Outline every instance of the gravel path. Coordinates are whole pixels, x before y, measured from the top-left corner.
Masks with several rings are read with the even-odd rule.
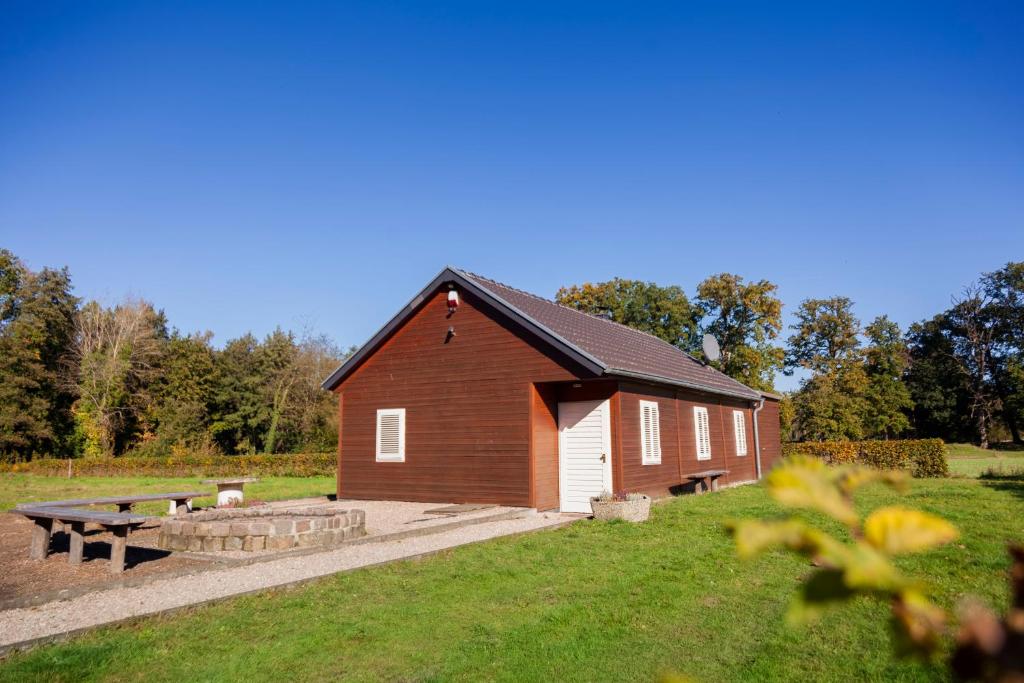
[[[531,531],[574,521],[580,516],[554,513],[532,513],[521,518],[482,523],[418,537],[348,546],[325,552],[153,581],[143,586],[118,588],[91,593],[71,600],[49,603],[36,607],[0,611],[0,652],[18,643],[56,637],[105,624],[175,609],[232,596],[290,584],[357,568],[406,558],[506,535]]]

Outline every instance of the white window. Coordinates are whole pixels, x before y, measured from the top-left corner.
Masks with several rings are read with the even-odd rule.
[[[711,451],[710,434],[708,413],[706,407],[694,407],[694,418],[697,453],[697,460],[707,460],[711,458]]]
[[[390,462],[405,462],[405,408],[377,410],[376,431],[376,460]]]
[[[747,455],[747,444],[745,426],[745,417],[743,412],[738,410],[734,410],[733,414],[736,448],[736,456],[743,456]]]
[[[658,403],[650,401],[640,401],[640,418],[642,457],[642,465],[648,465],[661,464],[660,421]]]

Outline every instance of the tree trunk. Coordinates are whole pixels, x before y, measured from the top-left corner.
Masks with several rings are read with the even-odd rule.
[[[981,408],[978,412],[977,420],[977,424],[979,439],[979,446],[983,449],[989,449],[988,430],[988,423],[986,411]]]

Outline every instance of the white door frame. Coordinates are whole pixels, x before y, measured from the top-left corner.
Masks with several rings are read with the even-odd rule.
[[[562,406],[569,404],[591,404],[595,406],[590,410],[600,409],[602,422],[602,452],[605,457],[602,474],[603,482],[602,489],[613,493],[612,462],[613,458],[611,434],[610,403],[608,399],[601,400],[558,402],[559,480],[559,503],[560,511],[567,512],[590,512],[589,508],[585,510],[565,510],[567,478],[565,472],[565,461],[562,454],[566,453],[565,440],[565,433],[562,423]],[[598,490],[595,495],[601,494]],[[600,457],[599,453],[594,457]]]

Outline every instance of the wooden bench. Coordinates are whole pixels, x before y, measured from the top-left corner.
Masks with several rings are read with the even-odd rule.
[[[695,493],[700,494],[709,490],[713,492],[718,490],[718,478],[728,474],[729,470],[710,470],[702,472],[691,474],[686,477],[689,480],[695,482]]]
[[[121,512],[117,513],[60,506],[46,507],[42,506],[16,507],[12,512],[22,515],[33,521],[34,525],[29,554],[30,559],[41,560],[48,556],[53,525],[55,521],[59,522],[70,528],[69,536],[70,540],[69,564],[76,565],[81,563],[83,554],[85,523],[96,524],[113,533],[109,572],[114,573],[123,572],[127,538],[130,531],[146,522],[149,518],[145,516]]]
[[[184,492],[161,493],[65,500],[39,502],[18,504],[15,509],[25,509],[42,507],[49,508],[78,507],[98,505],[116,505],[119,512],[129,512],[136,503],[166,500],[171,501],[171,508],[168,514],[183,513],[188,511],[188,504],[192,499],[208,495],[208,492],[190,491]]]

